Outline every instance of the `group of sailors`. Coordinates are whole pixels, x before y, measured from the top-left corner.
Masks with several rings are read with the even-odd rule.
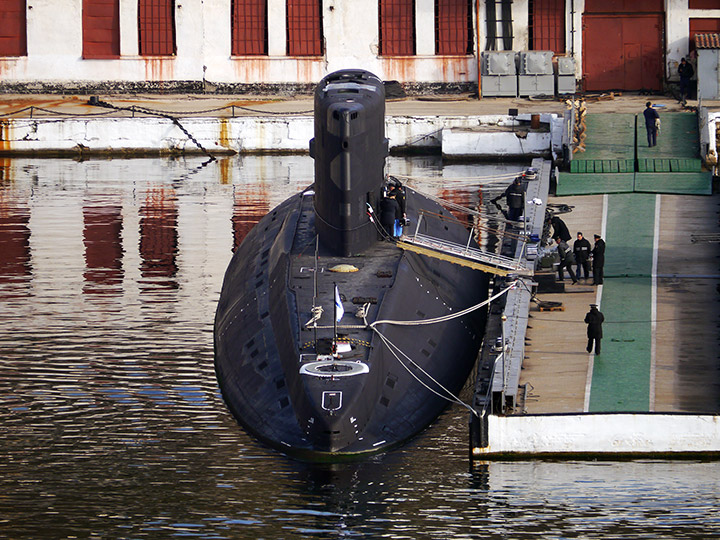
[[[594,234],[594,244],[591,248],[590,242],[584,237],[582,232],[577,232],[577,237],[571,249],[567,242],[571,239],[571,235],[566,225],[557,215],[551,217],[550,222],[553,228],[553,237],[557,244],[557,249],[560,259],[560,263],[558,267],[558,281],[564,281],[564,270],[567,269],[573,284],[578,283],[578,278],[589,279],[592,265],[592,285],[603,285],[605,243],[599,234]],[[572,265],[577,268],[573,271]]]

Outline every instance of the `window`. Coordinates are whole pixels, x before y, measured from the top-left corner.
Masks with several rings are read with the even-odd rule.
[[[83,26],[83,58],[113,58],[120,56],[119,4],[119,0],[83,0],[83,12],[82,16]]]
[[[530,14],[530,19],[529,36],[531,48],[535,50],[553,51],[556,54],[561,55],[565,53],[565,0],[530,0],[529,4]]]
[[[174,55],[176,51],[175,47],[174,0],[138,0],[139,51],[141,55],[158,56]]]
[[[435,32],[436,54],[445,55],[460,55],[473,54],[473,29],[471,0],[435,0]]]
[[[321,56],[323,52],[322,9],[321,0],[287,0],[287,55],[292,56]]]
[[[231,47],[232,55],[268,55],[267,12],[267,0],[232,0],[232,17],[231,22],[232,42]]]
[[[380,0],[379,9],[380,44],[380,54],[387,56],[409,56],[416,54],[415,43],[415,0]]]
[[[0,42],[0,56],[27,56],[26,22],[26,4],[25,0],[0,0]]]

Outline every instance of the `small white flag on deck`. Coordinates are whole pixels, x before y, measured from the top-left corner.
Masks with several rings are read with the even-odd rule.
[[[336,284],[335,287],[335,299],[336,317],[336,321],[339,322],[344,314],[344,310],[339,291]]]

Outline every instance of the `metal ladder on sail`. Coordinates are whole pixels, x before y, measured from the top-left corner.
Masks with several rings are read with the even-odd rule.
[[[517,274],[523,276],[533,276],[533,269],[525,261],[470,247],[470,243],[474,233],[474,229],[471,230],[466,245],[459,244],[419,233],[420,223],[422,219],[421,213],[413,235],[402,236],[397,242],[398,247],[438,259],[495,274],[502,275]]]

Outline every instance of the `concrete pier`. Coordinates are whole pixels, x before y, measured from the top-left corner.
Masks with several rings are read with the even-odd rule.
[[[471,448],[476,460],[512,456],[612,455],[645,456],[719,454],[720,356],[717,351],[720,316],[720,263],[720,244],[693,242],[693,237],[710,238],[717,233],[719,197],[704,189],[692,191],[698,195],[675,195],[671,183],[679,178],[668,171],[653,188],[666,193],[630,192],[551,197],[548,203],[566,203],[573,211],[562,216],[573,236],[580,230],[588,239],[599,233],[607,243],[604,284],[594,287],[587,279],[561,293],[537,294],[537,300],[562,303],[562,311],[530,310],[525,339],[525,358],[519,384],[527,392],[515,408],[493,400],[495,414],[472,420],[481,431]],[[601,355],[588,354],[584,317],[592,303],[598,304],[605,317]],[[613,184],[604,180],[624,173],[583,174],[582,182],[596,182],[589,193],[599,193]]]

